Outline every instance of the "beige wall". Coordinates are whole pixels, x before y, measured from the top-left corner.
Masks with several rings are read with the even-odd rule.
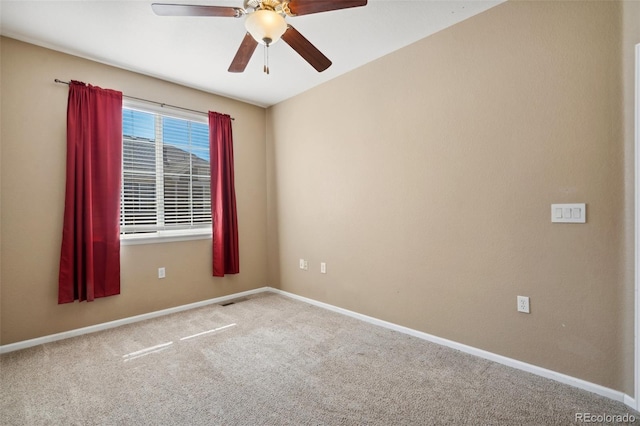
[[[1,185],[2,220],[1,228],[1,343],[5,344],[260,287],[267,284],[266,264],[265,109],[194,90],[9,39],[1,38],[1,136],[2,140]],[[57,280],[65,184],[66,122],[67,86],[53,83],[54,78],[80,80],[99,86],[120,90],[127,95],[150,99],[203,111],[212,110],[230,114],[236,118],[233,125],[237,200],[240,229],[241,274],[220,279],[211,276],[211,240],[128,246],[121,249],[122,275],[121,295],[84,303],[57,305]],[[160,265],[166,267],[167,279],[157,280],[157,269]]]
[[[625,252],[633,249],[625,235],[632,230],[632,202],[625,197],[625,188],[632,184],[625,156],[631,155],[623,115],[623,77],[622,22],[637,28],[636,6],[623,7],[620,2],[508,2],[269,109],[267,123],[269,258],[269,282],[285,290],[633,394],[633,281]],[[586,202],[588,224],[551,224],[550,203]],[[531,315],[516,313],[516,295],[531,297]],[[309,259],[309,271],[298,270],[298,258]],[[327,262],[328,274],[319,274],[319,262]]]

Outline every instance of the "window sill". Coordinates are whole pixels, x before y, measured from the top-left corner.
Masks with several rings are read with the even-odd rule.
[[[135,245],[148,244],[163,243],[195,240],[208,239],[212,239],[212,231],[209,229],[205,230],[199,229],[200,230],[188,231],[168,231],[151,234],[140,234],[120,235],[120,242],[121,246],[126,245]]]

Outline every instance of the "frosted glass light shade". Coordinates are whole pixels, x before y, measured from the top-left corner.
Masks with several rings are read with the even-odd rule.
[[[287,25],[284,18],[276,12],[269,10],[256,10],[256,11],[248,15],[245,21],[245,26],[247,30],[258,43],[270,45],[278,41],[287,29]]]

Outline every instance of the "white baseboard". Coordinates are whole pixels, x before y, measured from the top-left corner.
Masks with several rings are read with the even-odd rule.
[[[624,403],[635,410],[638,404],[635,399],[621,392],[577,378],[520,361],[429,334],[331,305],[281,290],[269,287],[262,287],[256,289],[180,306],[82,328],[28,340],[6,345],[0,346],[0,354],[11,352],[39,345],[108,329],[149,319],[231,300],[264,292],[272,292],[319,307],[376,325],[461,351],[476,356],[578,388]]]
[[[622,402],[634,409],[637,405],[635,400],[622,392],[557,372],[500,355],[412,329],[355,312],[277,289],[269,288],[270,291],[332,311],[342,314],[379,326],[406,334],[428,341],[448,347],[501,364],[537,375],[609,398],[616,401]]]
[[[271,290],[268,286],[256,289],[247,291],[179,306],[162,310],[125,318],[95,325],[72,330],[10,344],[0,346],[0,354],[6,353],[56,341],[104,330],[120,326],[150,319],[183,311],[201,307],[209,305],[222,303],[231,300]]]
[[[639,406],[637,401],[633,398],[628,395],[625,394],[624,396],[624,400],[623,402],[628,406],[638,411]]]

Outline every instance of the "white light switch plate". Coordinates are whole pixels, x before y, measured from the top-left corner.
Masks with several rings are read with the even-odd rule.
[[[555,223],[586,223],[586,203],[576,203],[572,204],[551,204],[551,220]]]

